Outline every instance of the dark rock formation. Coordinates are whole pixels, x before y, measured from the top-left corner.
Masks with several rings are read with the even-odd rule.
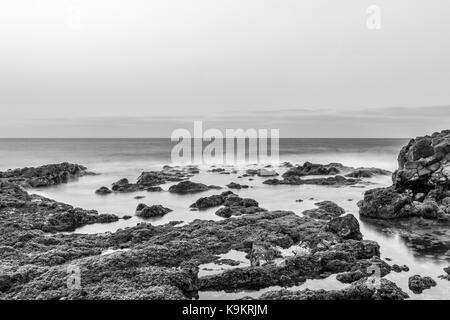
[[[336,278],[340,282],[348,284],[348,283],[352,283],[359,280],[363,278],[367,278],[367,274],[359,270],[355,271],[342,273],[337,275]]]
[[[0,182],[0,223],[3,227],[7,227],[10,232],[18,232],[21,230],[41,230],[45,232],[51,232],[72,231],[77,228],[88,224],[113,222],[119,219],[117,216],[108,214],[99,214],[94,210],[87,210],[76,208],[66,204],[57,202],[37,195],[30,195],[19,186],[9,182]],[[5,235],[9,233],[5,231]]]
[[[308,184],[312,185],[335,186],[349,186],[357,184],[361,182],[361,179],[348,178],[338,175],[333,177],[321,178],[303,179],[297,176],[290,176],[282,180],[278,179],[269,179],[263,182],[264,184],[273,185],[283,185],[281,184],[290,185],[299,185]]]
[[[326,226],[326,230],[337,234],[344,239],[349,239],[360,240],[362,239],[362,235],[360,231],[358,220],[351,214],[349,214],[344,216],[331,219]]]
[[[403,300],[409,297],[406,293],[401,290],[395,283],[385,279],[381,279],[379,288],[374,286],[364,279],[361,279],[347,288],[340,290],[333,290],[329,291],[323,290],[312,290],[308,289],[300,291],[281,290],[268,292],[262,295],[259,299],[266,300],[345,300]]]
[[[249,186],[247,185],[243,185],[233,182],[230,183],[226,186],[231,189],[236,189],[249,188]]]
[[[430,136],[420,137],[413,139],[401,150],[398,158],[399,168],[393,175],[393,186],[388,188],[380,188],[367,191],[363,201],[359,202],[360,215],[364,217],[386,219],[391,219],[411,217],[422,217],[430,219],[442,219],[449,220],[450,202],[450,130],[445,130],[439,133],[435,133]]]
[[[291,168],[282,175],[283,178],[296,177],[302,177],[308,175],[335,175],[341,173],[342,170],[345,170],[345,168],[342,164],[338,163],[331,163],[326,165],[318,164],[314,164],[309,162],[305,162],[302,166],[297,166]]]
[[[215,214],[222,217],[226,218],[230,218],[232,216],[239,216],[245,214],[253,214],[268,211],[265,209],[259,207],[259,203],[253,199],[247,198],[242,198],[234,194],[230,194],[225,198],[223,203],[224,207],[217,210]]]
[[[108,188],[104,186],[101,187],[94,192],[97,194],[104,195],[112,193],[112,191]]]
[[[200,210],[208,209],[209,208],[223,205],[228,196],[236,196],[233,192],[229,191],[225,191],[227,192],[224,192],[219,195],[211,195],[213,196],[199,198],[195,203],[190,206],[190,208],[196,208]]]
[[[171,209],[163,207],[162,205],[156,205],[148,206],[142,203],[137,206],[136,211],[136,215],[143,218],[161,217],[168,213],[172,211]]]
[[[88,172],[86,167],[76,164],[64,162],[59,164],[51,164],[38,167],[28,167],[19,169],[9,170],[4,172],[0,172],[0,180],[6,180],[14,183],[26,188],[30,188],[45,187],[69,182],[70,180],[87,175],[92,175],[93,173]]]
[[[422,277],[419,275],[414,275],[409,278],[408,283],[409,289],[415,293],[415,294],[419,294],[423,292],[423,290],[429,289],[432,287],[436,286],[438,284],[430,277]]]
[[[215,189],[215,187],[213,186],[208,186],[204,184],[200,183],[197,183],[189,181],[183,181],[179,183],[171,186],[168,191],[172,193],[183,194],[196,193],[206,191],[210,189]]]
[[[339,216],[345,213],[345,210],[340,207],[335,203],[331,201],[322,201],[324,202],[319,202],[314,204],[319,207],[316,209],[312,209],[303,211],[302,214],[316,219],[327,220],[331,220],[331,219]]]
[[[409,271],[409,267],[405,265],[401,266],[400,266],[396,264],[392,265],[392,271],[400,273],[399,272],[405,271],[403,272],[407,272]]]
[[[376,168],[358,168],[353,170],[353,171],[346,175],[346,177],[359,178],[370,178],[376,175],[388,175],[392,174],[390,171],[382,169]]]

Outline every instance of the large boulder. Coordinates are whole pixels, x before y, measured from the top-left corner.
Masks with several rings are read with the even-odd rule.
[[[361,240],[363,237],[360,231],[359,221],[351,214],[349,214],[341,217],[334,218],[327,223],[325,230],[331,232],[335,233],[344,239],[348,239]]]
[[[358,203],[360,210],[360,215],[364,217],[384,219],[392,219],[412,217],[421,217],[429,219],[449,219],[450,203],[450,130],[445,130],[439,133],[435,133],[430,136],[420,137],[411,140],[406,146],[402,148],[398,157],[399,169],[393,173],[393,186],[386,188],[379,188],[366,191],[364,199]]]

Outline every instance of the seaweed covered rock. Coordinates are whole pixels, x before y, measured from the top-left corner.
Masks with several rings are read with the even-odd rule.
[[[216,189],[217,187],[212,186],[208,186],[204,184],[200,183],[197,183],[189,181],[183,181],[179,183],[171,186],[168,191],[171,193],[184,194],[203,192],[212,189]]]
[[[346,168],[342,164],[338,163],[331,163],[326,165],[318,164],[314,164],[310,162],[306,162],[301,166],[293,167],[286,171],[282,176],[284,178],[293,177],[300,177],[308,175],[335,175],[340,173]]]
[[[419,275],[414,275],[409,278],[408,282],[408,286],[414,293],[419,294],[423,292],[423,290],[429,289],[432,287],[436,286],[438,284],[430,277],[422,277]]]

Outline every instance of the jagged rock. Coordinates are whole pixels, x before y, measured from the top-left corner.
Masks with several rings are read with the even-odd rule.
[[[227,197],[236,195],[234,193],[230,191],[225,191],[227,192],[224,192],[219,195],[214,195],[207,197],[203,197],[199,199],[193,204],[189,207],[192,208],[196,208],[201,210],[217,206],[223,205],[227,198]]]
[[[450,207],[447,199],[450,195],[450,130],[445,130],[439,133],[435,133],[430,136],[419,137],[410,141],[400,152],[398,158],[399,168],[393,175],[393,186],[388,188],[381,188],[367,191],[363,200],[359,204],[361,216],[374,218],[389,219],[412,217],[417,216],[432,219],[442,219],[449,220]]]
[[[164,216],[166,214],[172,211],[171,209],[163,207],[162,205],[156,205],[148,206],[142,203],[137,206],[136,211],[136,215],[143,218],[148,218]]]
[[[308,175],[335,175],[341,173],[341,170],[344,170],[345,167],[339,163],[331,163],[326,165],[318,164],[314,164],[309,162],[305,162],[302,166],[298,166],[291,168],[282,175],[283,178],[294,177],[300,177]]]
[[[345,213],[345,210],[340,207],[335,203],[331,201],[322,201],[324,202],[319,202],[314,204],[319,207],[316,209],[312,209],[303,211],[302,214],[317,219],[326,220],[330,220],[335,217],[337,217]]]
[[[101,187],[94,192],[97,194],[104,195],[112,193],[112,191],[108,188],[104,186]]]
[[[309,184],[313,185],[336,186],[349,186],[357,184],[362,181],[359,179],[350,178],[348,179],[342,176],[338,175],[333,177],[321,178],[303,179],[297,176],[291,176],[287,177],[282,180],[278,179],[269,179],[264,181],[263,184],[274,185],[283,185],[281,184],[290,185],[298,185]]]
[[[400,266],[396,264],[392,265],[392,271],[400,273],[399,272],[405,271],[403,272],[407,272],[409,271],[409,267],[405,265],[401,266]]]
[[[429,289],[432,287],[436,286],[438,284],[430,277],[422,277],[419,275],[415,275],[410,277],[408,281],[408,285],[410,290],[417,294],[419,294],[423,292],[423,290]]]
[[[404,300],[410,296],[401,290],[395,283],[385,279],[381,279],[379,287],[375,286],[365,279],[361,279],[347,288],[340,290],[333,290],[329,291],[323,290],[312,290],[308,289],[299,291],[283,290],[267,292],[258,299],[265,300],[344,300]]]
[[[360,231],[358,220],[351,214],[349,214],[342,217],[333,218],[327,223],[326,230],[337,234],[344,239],[351,239],[360,240],[362,239],[362,235]]]
[[[358,168],[346,175],[347,177],[358,178],[370,178],[376,175],[388,175],[392,174],[390,171],[382,169],[376,168]]]
[[[26,188],[31,188],[44,187],[66,183],[73,179],[87,175],[93,175],[93,173],[87,171],[87,168],[81,165],[64,162],[59,164],[51,164],[38,167],[28,167],[19,169],[9,170],[4,172],[0,172],[0,178],[19,185]]]
[[[337,275],[336,278],[340,282],[348,284],[348,283],[352,283],[361,279],[367,277],[367,274],[359,270],[355,271],[347,272],[345,272]]]

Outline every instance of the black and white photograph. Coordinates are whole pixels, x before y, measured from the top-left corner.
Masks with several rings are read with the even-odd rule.
[[[277,316],[270,301],[300,309],[304,300],[450,300],[450,2],[446,0],[128,0],[3,0],[0,9],[0,301],[21,300],[107,300],[140,300],[158,309],[157,300],[172,300],[164,307],[180,319],[213,318],[236,315]]]

